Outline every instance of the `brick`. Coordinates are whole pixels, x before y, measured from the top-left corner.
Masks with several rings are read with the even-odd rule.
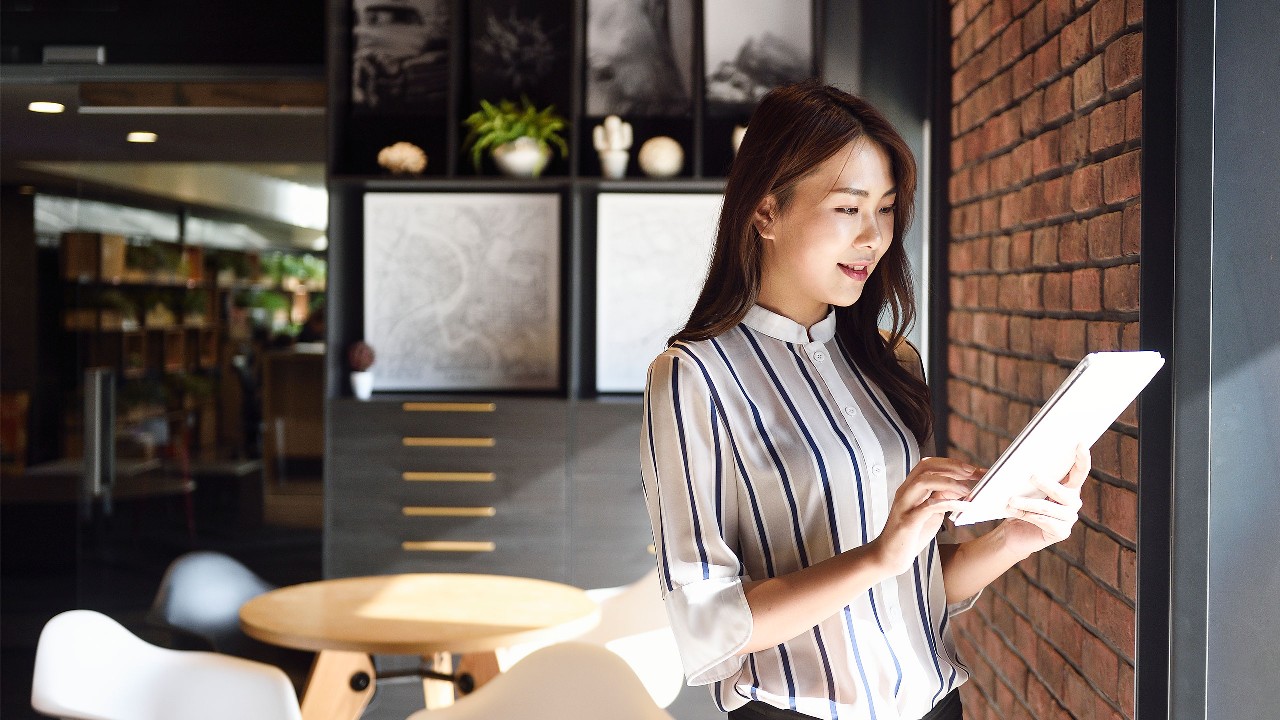
[[[1056,34],[1034,52],[1034,74],[1037,84],[1045,82],[1058,75],[1061,69],[1060,56],[1060,39]]]
[[[1056,324],[1058,320],[1038,318],[1032,320],[1031,339],[1031,351],[1033,355],[1042,356],[1049,356],[1052,352],[1057,334]]]
[[[1122,709],[1125,718],[1133,718],[1135,714],[1135,674],[1133,666],[1123,661],[1120,666],[1117,687],[1117,702]]]
[[[1135,32],[1122,37],[1108,46],[1104,54],[1105,70],[1104,75],[1106,88],[1112,90],[1123,88],[1130,83],[1141,79],[1143,50],[1141,33]]]
[[[1094,47],[1101,47],[1121,32],[1126,24],[1126,13],[1125,0],[1100,0],[1088,14],[1092,24]]]
[[[1136,350],[1140,349],[1139,334],[1139,326],[1137,322],[1126,323],[1122,331],[1121,349],[1128,351]]]
[[[1137,90],[1125,99],[1125,131],[1124,136],[1126,141],[1140,140],[1142,136],[1142,119],[1143,97],[1142,90]]]
[[[1089,148],[1091,152],[1098,152],[1120,144],[1125,141],[1126,123],[1126,100],[1118,100],[1098,107],[1090,115],[1090,133]]]
[[[1141,203],[1134,203],[1125,208],[1123,216],[1122,247],[1122,253],[1126,256],[1141,254]]]
[[[1082,117],[1065,124],[1061,129],[1060,137],[1062,141],[1062,146],[1060,154],[1061,161],[1066,165],[1072,165],[1086,160],[1088,156],[1088,117]]]
[[[1072,287],[1071,292],[1071,306],[1073,310],[1083,312],[1095,312],[1101,310],[1101,270],[1097,268],[1086,268],[1071,272]]]
[[[1085,548],[1085,558],[1086,568],[1102,582],[1114,588],[1118,583],[1118,566],[1120,546],[1113,540],[1105,534],[1086,528],[1078,528],[1078,532],[1084,532]]]
[[[1023,52],[1021,19],[1011,21],[999,36],[999,55],[1007,61],[1021,56]],[[1003,6],[1004,2],[997,4]]]
[[[1134,610],[1104,588],[1099,588],[1096,603],[1096,625],[1102,633],[1103,638],[1122,651],[1121,657],[1131,665],[1134,654],[1136,618]]]
[[[1061,33],[1060,62],[1062,67],[1069,67],[1084,59],[1092,51],[1092,44],[1090,30],[1090,21],[1088,16],[1083,16],[1068,24]]]
[[[1121,478],[1135,483],[1139,482],[1138,466],[1138,439],[1128,436],[1122,436],[1119,445]]]
[[[1139,307],[1139,270],[1137,265],[1124,265],[1105,269],[1103,273],[1103,305],[1107,310],[1122,311],[1136,311]]]
[[[1011,350],[1017,353],[1026,354],[1031,353],[1031,319],[1024,316],[1010,317],[1009,341]],[[1024,380],[1029,380],[1031,376],[1024,377],[1020,375],[1019,389]],[[1036,376],[1036,387],[1038,391],[1038,376]],[[1028,397],[1028,393],[1022,393],[1020,388],[1020,393]]]
[[[1090,258],[1097,260],[1117,258],[1122,255],[1122,214],[1118,212],[1113,212],[1091,218],[1088,222],[1088,245]]]
[[[1120,473],[1119,446],[1120,435],[1114,431],[1108,430],[1102,434],[1092,447],[1090,454],[1093,469],[1118,477]]]
[[[1139,196],[1141,189],[1141,150],[1135,150],[1104,161],[1103,166],[1103,179],[1104,201],[1109,204],[1116,203]]]
[[[1072,76],[1073,84],[1073,102],[1076,110],[1081,110],[1091,105],[1101,99],[1104,91],[1103,70],[1103,56],[1099,55],[1092,58],[1074,72]]]
[[[1033,261],[1038,266],[1051,265],[1057,263],[1057,251],[1058,229],[1055,225],[1033,231]]]
[[[1059,152],[1060,148],[1059,131],[1055,129],[1041,134],[1033,140],[1033,173],[1038,175],[1058,166],[1059,162]]]
[[[1078,361],[1085,353],[1086,322],[1082,320],[1068,319],[1057,322],[1057,335],[1054,350],[1055,357],[1069,361]]]
[[[1083,166],[1071,173],[1071,209],[1076,212],[1085,212],[1096,208],[1102,205],[1102,165],[1097,164]]]
[[[1012,234],[1010,250],[1010,265],[1011,269],[1023,269],[1031,266],[1031,259],[1032,235],[1030,231],[1024,231]]]
[[[1136,25],[1142,23],[1144,16],[1144,4],[1143,0],[1127,0],[1126,5],[1126,22],[1130,25]]]
[[[1070,221],[1062,225],[1060,233],[1059,250],[1059,261],[1064,264],[1082,263],[1089,259],[1086,242],[1086,223],[1082,221]]]
[[[1045,20],[1048,31],[1055,31],[1062,27],[1072,13],[1071,0],[1045,0],[1046,14]]]
[[[1120,349],[1120,323],[1101,321],[1091,321],[1087,331],[1087,344],[1089,352],[1098,351],[1116,351]],[[1119,470],[1116,466],[1113,473],[1118,477]]]
[[[1001,309],[1010,310],[1017,310],[1021,306],[1020,289],[1019,279],[1017,275],[1000,275],[998,305]]]
[[[1068,580],[1068,588],[1067,599],[1072,610],[1086,622],[1093,624],[1095,612],[1096,583],[1077,568],[1073,567],[1069,569]]]
[[[1036,78],[1034,64],[1034,56],[1026,56],[1016,62],[1011,71],[1012,92],[1016,96],[1021,96],[1030,92],[1036,84]]]
[[[1060,176],[1044,181],[1043,186],[1043,198],[1042,211],[1036,214],[1041,217],[1058,217],[1068,213],[1069,203],[1069,189],[1068,178]]]
[[[1102,488],[1101,506],[1104,524],[1118,535],[1131,542],[1137,543],[1137,501],[1136,494],[1132,491],[1105,484]]]
[[[990,250],[990,265],[993,270],[998,271],[1007,271],[1010,267],[1010,250],[1011,238],[1005,234],[992,239]]]
[[[1058,365],[1051,365],[1047,364],[1042,367],[1042,393],[1044,397],[1049,397],[1067,376],[1069,371],[1065,368]],[[1081,545],[1076,554],[1077,557],[1082,557],[1083,549],[1083,545]],[[1072,358],[1070,362],[1073,364],[1080,358]]]
[[[1045,21],[1045,9],[1043,3],[1038,2],[1031,6],[1023,17],[1023,47],[1031,47],[1039,44],[1046,34]]]
[[[1042,296],[1042,275],[1031,273],[1019,275],[1020,307],[1026,311],[1038,311],[1043,309]]]
[[[1045,87],[1042,114],[1043,122],[1048,123],[1054,122],[1071,114],[1073,105],[1073,77],[1069,75],[1057,80]]]
[[[1131,601],[1136,601],[1137,565],[1136,551],[1125,548],[1120,550],[1120,585],[1119,590],[1124,597]]]

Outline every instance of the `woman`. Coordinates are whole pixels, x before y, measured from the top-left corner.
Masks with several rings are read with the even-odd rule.
[[[970,675],[955,653],[949,616],[968,608],[984,586],[1031,553],[1068,536],[1080,505],[1079,488],[1090,467],[1086,448],[1078,449],[1075,466],[1061,483],[1040,483],[1049,499],[1015,501],[1011,518],[977,539],[955,545],[941,529],[944,513],[958,510],[982,470],[948,458],[929,458],[932,416],[919,356],[903,338],[915,315],[908,264],[900,239],[911,217],[917,174],[905,142],[874,108],[854,96],[812,81],[773,90],[756,110],[727,181],[716,246],[704,288],[685,327],[649,368],[642,443],[644,487],[655,539],[663,594],[690,684],[710,684],[716,704],[733,719],[785,717],[870,718],[960,718],[958,688]],[[886,309],[894,327],[882,335],[876,323]]]

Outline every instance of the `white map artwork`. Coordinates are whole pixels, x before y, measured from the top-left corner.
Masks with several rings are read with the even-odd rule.
[[[559,385],[560,201],[559,194],[405,193],[369,193],[364,197],[364,304],[365,340],[376,349],[375,390],[553,389]]]
[[[596,387],[598,392],[642,392],[648,366],[666,347],[666,340],[683,326],[702,288],[714,244],[716,228],[723,197],[717,194],[642,194],[602,193],[597,198],[597,276]]]

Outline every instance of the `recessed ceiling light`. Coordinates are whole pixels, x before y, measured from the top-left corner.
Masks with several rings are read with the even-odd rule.
[[[28,109],[33,112],[52,114],[61,113],[65,111],[65,106],[61,103],[46,101],[35,101],[28,104]]]
[[[150,132],[134,131],[136,132],[129,132],[127,136],[128,142],[137,143],[152,143],[156,142],[158,137],[156,133]]]

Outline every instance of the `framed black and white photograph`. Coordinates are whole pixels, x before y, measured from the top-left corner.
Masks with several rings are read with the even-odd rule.
[[[473,0],[469,3],[471,92],[474,106],[482,99],[495,103],[504,99],[519,101],[523,95],[540,107],[554,103],[562,116],[570,111],[570,78],[572,74],[573,35],[572,4],[569,0]]]
[[[711,116],[748,115],[763,96],[773,87],[810,78],[815,73],[812,8],[812,0],[704,0],[704,53],[706,113]]]
[[[723,197],[718,194],[602,193],[597,198],[596,390],[603,393],[639,392],[644,389],[648,364],[666,348],[666,340],[686,322],[703,284],[709,264]]]
[[[693,81],[694,0],[587,0],[586,63],[586,116],[683,116],[690,112]]]
[[[380,113],[445,114],[449,79],[450,0],[352,0],[352,72],[351,99],[353,111],[357,113]]]
[[[376,350],[375,391],[546,390],[560,386],[560,195],[552,193],[367,193],[364,198],[364,339]]]

